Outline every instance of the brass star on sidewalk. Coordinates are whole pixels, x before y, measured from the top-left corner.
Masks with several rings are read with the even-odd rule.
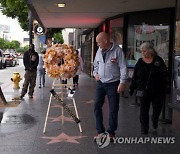
[[[85,101],[81,101],[87,104],[94,104],[94,100],[89,100]]]
[[[86,137],[88,136],[68,136],[67,134],[63,133],[59,134],[58,136],[46,137],[40,137],[42,138],[52,140],[50,141],[46,144],[51,144],[55,143],[64,142],[72,143],[81,144],[76,140],[79,139]]]
[[[50,122],[55,122],[62,121],[62,118],[64,118],[64,121],[74,122],[72,118],[71,117],[67,117],[60,115],[62,116],[56,117],[49,117],[49,119],[53,120]]]

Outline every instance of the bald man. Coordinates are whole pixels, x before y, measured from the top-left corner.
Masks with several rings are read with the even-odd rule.
[[[94,110],[95,117],[96,121],[96,126],[97,134],[94,138],[94,140],[96,140],[99,134],[104,133],[106,131],[103,124],[103,114],[102,109],[104,102],[106,94],[108,99],[109,105],[109,127],[107,130],[109,136],[111,140],[115,137],[115,132],[117,129],[118,122],[119,100],[119,93],[123,91],[124,89],[124,85],[127,78],[127,67],[123,51],[122,50],[119,46],[118,44],[114,44],[110,42],[110,39],[107,33],[103,32],[101,32],[97,35],[96,40],[97,44],[99,48],[96,54],[94,62],[94,69],[93,74],[97,82],[95,99]]]

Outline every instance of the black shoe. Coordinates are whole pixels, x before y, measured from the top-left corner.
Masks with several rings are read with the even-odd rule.
[[[141,134],[143,135],[147,135],[148,134],[148,130],[141,130]]]
[[[39,85],[39,88],[41,88],[41,85]]]
[[[153,122],[153,128],[156,129],[158,128],[158,123]]]
[[[114,142],[115,134],[116,133],[108,130],[107,130],[109,138],[110,138],[110,142]]]
[[[110,142],[114,142],[115,136],[115,134],[109,134]]]

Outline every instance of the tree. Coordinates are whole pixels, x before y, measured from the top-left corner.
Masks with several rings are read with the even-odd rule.
[[[0,49],[4,49],[5,47],[6,41],[2,38],[0,38]]]
[[[22,29],[26,31],[28,30],[28,24],[29,26],[28,17],[28,8],[25,2],[23,1],[25,0],[0,0],[0,3],[2,7],[2,13],[5,15],[14,19],[17,18],[18,21]]]
[[[29,9],[28,8],[27,3],[26,5],[25,0],[0,0],[0,3],[2,7],[2,13],[5,15],[14,19],[17,18],[18,21],[21,27],[24,31],[28,31],[29,29],[28,12]],[[49,28],[47,31],[46,36],[48,38],[52,38],[54,34],[54,33],[61,32],[62,28],[52,28],[54,29]]]
[[[23,47],[17,49],[16,51],[20,53],[23,53],[29,49],[29,48],[28,44],[27,46]]]
[[[59,33],[54,33],[53,38],[54,38],[56,43],[60,43],[63,44],[64,42],[63,35],[62,37],[62,32],[57,32]]]
[[[6,40],[5,40],[2,38],[0,38],[0,48],[3,49],[16,49],[20,48],[20,42],[16,40],[14,40],[10,42]]]
[[[14,40],[10,42],[10,48],[12,49],[16,49],[20,48],[20,43],[21,42]]]
[[[48,38],[52,38],[54,34],[54,33],[58,33],[62,31],[62,28],[48,28],[46,34],[47,39]]]

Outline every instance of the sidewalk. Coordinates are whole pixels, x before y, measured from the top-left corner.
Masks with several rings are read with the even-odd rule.
[[[116,143],[110,143],[106,148],[99,148],[97,144],[93,140],[94,135],[96,134],[93,110],[95,87],[95,82],[93,78],[89,78],[87,75],[83,74],[80,77],[80,82],[74,96],[81,122],[82,129],[82,133],[79,132],[78,126],[70,117],[68,113],[64,110],[64,124],[62,124],[62,115],[60,103],[59,103],[53,98],[49,113],[45,135],[43,132],[44,124],[48,105],[50,96],[50,92],[52,85],[53,79],[46,76],[46,85],[43,89],[36,86],[33,100],[26,95],[18,107],[4,108],[0,108],[0,111],[3,115],[0,126],[0,137],[1,141],[0,146],[0,154],[80,154],[78,153],[87,154],[101,154],[99,153],[108,154],[110,153],[115,154],[168,154],[176,154],[180,153],[180,132],[174,130],[170,124],[160,124],[157,132],[152,129],[151,122],[150,125],[150,131],[148,136],[143,136],[140,134],[139,111],[139,107],[130,105],[135,101],[134,97],[122,98],[122,96],[120,101],[119,122],[119,126],[116,133],[117,137],[125,138],[130,137],[135,137],[139,138],[144,137],[175,137],[175,143],[170,144],[160,143],[126,143],[122,144]],[[21,90],[14,91],[10,85],[3,92],[7,100],[19,95]],[[104,121],[106,127],[108,123],[108,104],[104,103]],[[72,101],[68,99],[64,102],[70,105],[70,109],[74,112]]]

